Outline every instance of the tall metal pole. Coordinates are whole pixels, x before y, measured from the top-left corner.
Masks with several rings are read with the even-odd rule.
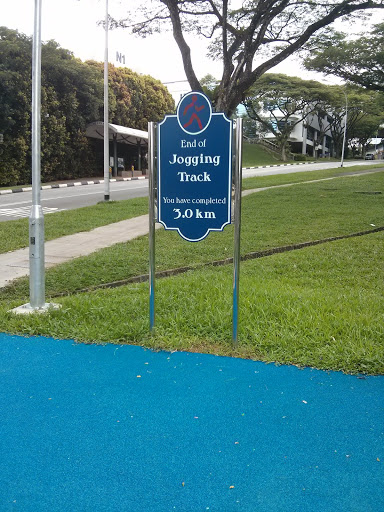
[[[45,303],[45,269],[44,246],[44,220],[40,194],[41,186],[41,12],[42,0],[35,0],[33,45],[32,48],[32,204],[29,219],[29,259],[30,281],[30,302],[21,306],[15,308],[9,311],[16,314],[31,314],[35,312],[46,312],[52,309],[58,309],[62,306],[52,303]]]
[[[341,163],[340,167],[343,167],[344,161],[344,154],[346,139],[347,122],[348,116],[348,102],[346,93],[343,91],[345,98],[345,109],[344,126],[343,143],[342,148]]]
[[[108,122],[109,124],[108,105],[108,21],[108,0],[106,0],[105,25],[105,42],[104,65],[104,200],[107,201],[110,199],[110,188],[109,165],[109,129]]]
[[[34,309],[40,309],[44,307],[45,303],[44,232],[44,218],[41,203],[40,188],[41,190],[41,8],[42,0],[35,0],[34,25],[33,47],[32,60],[32,205],[29,220],[29,253],[30,275],[30,307]]]
[[[156,219],[155,210],[155,195],[156,173],[156,160],[155,151],[156,131],[156,127],[155,123],[152,122],[148,123],[148,128],[149,170],[148,168],[149,176],[149,282],[150,288],[149,292],[150,326],[150,332],[152,332],[155,324],[155,223]]]
[[[243,121],[242,117],[236,120],[236,153],[234,181],[235,190],[234,213],[234,263],[233,286],[233,331],[232,340],[234,347],[237,347],[238,341],[238,314],[239,292],[240,253],[241,214],[241,194],[242,172],[242,143]]]

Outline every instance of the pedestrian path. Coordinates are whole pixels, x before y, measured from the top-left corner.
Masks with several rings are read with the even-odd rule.
[[[66,262],[72,259],[88,255],[100,249],[111,246],[118,243],[125,242],[148,233],[149,225],[149,219],[147,214],[142,216],[122,221],[108,225],[96,228],[90,231],[82,232],[45,242],[45,267],[49,268],[55,265]],[[4,287],[16,278],[29,275],[29,247],[0,255],[0,287]]]
[[[89,345],[42,337],[22,337],[0,334],[0,406],[2,413],[0,453],[0,511],[31,512],[135,512],[310,512],[380,512],[384,511],[383,468],[384,377],[351,376],[336,372],[328,372],[197,353],[156,352],[129,345]]]

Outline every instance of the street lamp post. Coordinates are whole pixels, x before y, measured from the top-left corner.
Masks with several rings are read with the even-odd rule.
[[[30,303],[15,308],[11,311],[17,314],[29,314],[37,311],[44,312],[50,309],[57,309],[61,307],[56,304],[45,302],[45,259],[44,236],[44,218],[41,203],[41,86],[41,22],[42,0],[35,0],[33,45],[32,52],[32,204],[29,219],[29,263],[30,285]]]
[[[108,0],[106,0],[105,25],[105,41],[104,64],[104,200],[107,201],[110,199],[110,187],[109,164],[109,129],[108,122],[109,124],[108,105],[108,21]]]
[[[340,167],[343,167],[344,161],[344,155],[346,139],[347,122],[348,114],[348,102],[346,93],[343,91],[345,98],[345,107],[344,126],[343,141],[341,159],[341,163]]]
[[[44,218],[41,203],[41,196],[40,192],[41,186],[41,16],[42,0],[35,0],[34,27],[32,62],[32,204],[29,219],[29,239],[30,287],[30,305],[32,309],[39,309],[44,307],[45,303],[44,233]]]

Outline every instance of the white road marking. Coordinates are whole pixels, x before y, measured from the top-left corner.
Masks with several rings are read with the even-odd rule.
[[[8,203],[7,206],[13,206],[23,204],[31,204],[31,200],[27,200],[29,201],[23,201],[11,203]]]
[[[22,218],[28,217],[30,213],[30,207],[22,207],[18,208],[0,208],[0,216],[10,216]],[[43,213],[46,214],[53,213],[59,211],[63,211],[58,208],[53,208],[43,207]]]
[[[99,191],[95,192],[87,193],[75,194],[71,195],[67,194],[63,196],[55,196],[51,198],[46,198],[42,197],[40,202],[44,202],[53,201],[57,199],[63,199],[75,197],[79,198],[79,197],[91,195],[101,195],[103,194]],[[24,204],[31,204],[31,200],[27,201],[22,201],[11,203],[7,203],[7,206],[14,206]],[[144,186],[135,186],[134,190],[143,189],[147,189],[148,185]],[[116,189],[111,191],[113,194],[113,192],[117,192],[120,190]],[[113,196],[111,199],[113,200]]]

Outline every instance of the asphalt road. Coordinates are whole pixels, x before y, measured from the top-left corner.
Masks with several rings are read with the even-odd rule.
[[[96,204],[104,199],[104,184],[82,186],[54,189],[41,190],[41,202],[44,214],[53,213],[59,211],[78,208]],[[32,201],[32,192],[23,192],[16,194],[9,194],[0,196],[0,221],[4,221],[11,220],[28,216]],[[136,180],[127,182],[114,182],[110,183],[110,200],[119,200],[128,199],[136,197],[144,197],[148,195],[148,180]]]
[[[104,184],[42,190],[41,193],[41,202],[44,214],[70,209],[74,209],[95,204],[104,200]],[[12,220],[24,217],[28,217],[32,200],[32,192],[23,192],[18,194],[8,194],[0,196],[0,221]],[[337,167],[340,164],[333,162],[319,162],[321,163],[282,166],[266,168],[248,169],[243,169],[243,178],[279,174],[283,174],[299,172],[312,171]],[[110,183],[110,200],[119,200],[128,199],[136,197],[143,197],[148,195],[148,180],[135,180],[126,182],[114,182]],[[343,163],[346,169],[352,165],[377,164],[377,161],[363,161],[356,161]]]

